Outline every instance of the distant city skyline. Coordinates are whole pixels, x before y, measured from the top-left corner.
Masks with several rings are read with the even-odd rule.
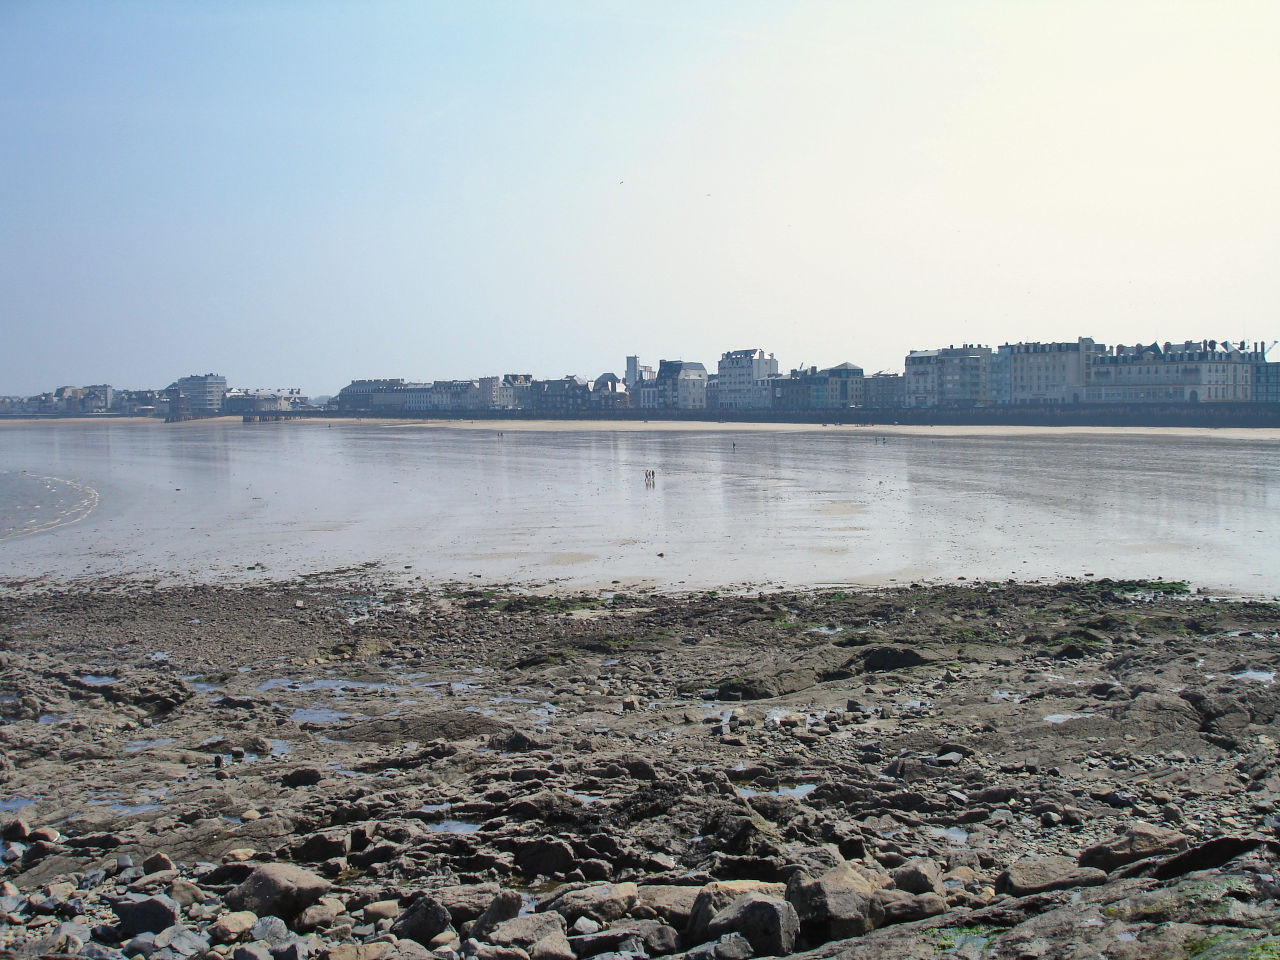
[[[472,3],[144,4],[122,0],[13,1],[0,6],[0,394],[28,395],[74,383],[157,388],[187,373],[219,370],[238,386],[286,385],[330,395],[353,377],[462,378],[520,370],[543,377],[623,371],[626,355],[714,363],[724,350],[762,347],[783,366],[852,364],[899,372],[910,349],[1085,337],[1127,344],[1204,339],[1271,342],[1278,330],[1280,239],[1280,7],[1269,0],[1013,2],[625,2]]]

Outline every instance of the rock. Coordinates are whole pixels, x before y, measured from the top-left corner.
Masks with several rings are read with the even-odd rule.
[[[1082,852],[1078,860],[1080,867],[1094,867],[1109,872],[1125,864],[1152,857],[1168,855],[1186,850],[1189,844],[1188,838],[1183,834],[1173,830],[1138,821],[1133,823],[1117,838],[1091,846]]]
[[[158,852],[149,856],[143,860],[142,867],[145,873],[150,874],[157,873],[163,871],[170,871],[175,870],[175,864],[167,855],[161,852]]]
[[[884,925],[913,922],[946,912],[947,905],[943,897],[935,893],[913,894],[901,890],[885,889],[877,892],[876,897],[882,907]]]
[[[605,952],[624,950],[627,942],[638,941],[642,951],[652,956],[671,954],[679,950],[680,942],[678,931],[666,924],[655,920],[627,920],[603,930],[569,938],[571,946],[578,958],[593,957]]]
[[[501,890],[493,898],[480,916],[464,926],[464,935],[484,940],[496,925],[517,917],[524,902],[521,896],[516,890]]]
[[[231,943],[242,939],[257,920],[257,915],[250,911],[239,911],[225,914],[208,927],[207,933],[213,943]]]
[[[710,922],[717,913],[745,893],[761,893],[771,897],[785,897],[786,889],[785,884],[751,880],[728,880],[709,883],[700,888],[689,913],[689,918],[685,931],[688,942],[696,944],[709,939],[708,927]]]
[[[318,863],[338,857],[345,857],[351,850],[351,834],[347,828],[331,828],[310,834],[297,844],[293,852],[294,858],[301,861]]]
[[[567,923],[571,923],[581,917],[586,917],[605,924],[615,921],[626,915],[634,906],[637,900],[637,886],[633,883],[610,884],[606,883],[583,887],[573,887],[555,892],[550,900],[543,905],[543,909],[552,910],[562,915]]]
[[[174,899],[162,894],[147,896],[131,894],[118,899],[114,905],[114,910],[119,922],[118,926],[123,936],[132,936],[143,933],[158,933],[179,922],[181,915],[180,906]]]
[[[390,931],[397,937],[412,940],[428,947],[433,939],[451,925],[451,918],[447,909],[437,900],[430,896],[421,896],[409,906],[392,926]]]
[[[154,941],[155,951],[151,956],[157,960],[167,960],[202,955],[209,950],[210,944],[208,938],[188,929],[180,923],[175,924],[157,934]]]
[[[281,782],[284,786],[293,788],[318,784],[325,778],[325,772],[319,768],[307,766],[298,768],[288,772],[281,778]]]
[[[862,650],[855,659],[860,665],[862,670],[868,672],[894,671],[922,664],[926,661],[916,650],[907,647],[877,646]]]
[[[576,960],[567,938],[564,920],[558,913],[541,913],[517,917],[499,924],[490,932],[488,939],[491,944],[501,947],[514,947],[524,950],[532,960]]]
[[[882,924],[884,911],[874,894],[887,882],[884,877],[875,877],[854,864],[843,864],[813,879],[802,873],[793,875],[786,887],[786,898],[794,907],[803,928],[812,939],[823,941],[860,936]]]
[[[249,939],[256,941],[263,941],[273,948],[281,946],[289,940],[292,936],[286,924],[281,918],[274,916],[264,916],[255,921],[248,933]]]
[[[1021,858],[1014,863],[998,878],[996,889],[1016,897],[1062,889],[1106,883],[1106,873],[1100,869],[1079,866],[1071,858],[1060,856],[1033,856]]]
[[[273,960],[272,954],[266,944],[258,943],[247,943],[236,947],[232,955],[232,960]]]
[[[686,960],[746,960],[754,956],[754,951],[750,943],[739,933],[729,933],[716,940],[696,946],[685,954]]]
[[[940,895],[944,892],[941,879],[943,871],[938,863],[929,858],[912,858],[891,872],[891,876],[896,887],[909,893],[917,894],[934,893]]]
[[[321,898],[319,902],[312,905],[303,910],[294,918],[293,925],[296,930],[303,933],[330,926],[333,922],[344,910],[344,905],[339,899],[329,896]]]
[[[516,863],[521,872],[528,876],[550,876],[563,875],[573,869],[576,858],[572,846],[563,840],[544,838],[526,843],[516,850]]]
[[[362,911],[365,921],[375,922],[381,919],[397,919],[402,912],[400,902],[396,899],[387,899],[366,904]]]
[[[766,956],[784,956],[792,952],[799,930],[799,920],[795,910],[786,900],[756,892],[744,894],[715,914],[707,926],[709,936],[717,938],[727,933],[737,932],[746,938],[757,955]]]
[[[687,928],[692,910],[701,887],[653,884],[640,884],[637,889],[640,902],[676,929],[683,930]]]
[[[270,914],[291,919],[316,902],[331,889],[331,883],[307,870],[290,864],[270,863],[255,868],[248,878],[231,890],[224,900],[233,910],[250,910],[261,916]]]

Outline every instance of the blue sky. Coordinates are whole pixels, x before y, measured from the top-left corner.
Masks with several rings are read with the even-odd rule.
[[[459,378],[514,371],[546,376],[622,371],[624,354],[713,362],[726,349],[762,346],[787,366],[848,362],[899,371],[905,351],[955,343],[1091,337],[1104,342],[1279,337],[1280,184],[1280,3],[1151,2],[620,2],[570,3],[78,2],[6,0],[0,7],[0,393],[31,393],[69,382],[159,387],[188,372],[219,371],[240,386],[293,386],[329,394],[354,377]]]

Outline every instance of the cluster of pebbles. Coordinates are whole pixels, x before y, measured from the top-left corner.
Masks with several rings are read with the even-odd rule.
[[[118,958],[587,960],[686,955],[703,960],[792,955],[867,957],[1219,957],[1280,955],[1280,758],[1276,754],[1280,604],[1203,596],[1177,584],[1100,581],[670,597],[651,594],[546,595],[458,588],[413,591],[331,581],[235,589],[104,586],[59,591],[12,584],[0,596],[0,813],[3,823],[0,953]]]

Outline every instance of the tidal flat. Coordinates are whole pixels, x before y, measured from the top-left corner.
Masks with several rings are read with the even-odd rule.
[[[157,587],[128,581],[52,589],[13,583],[0,594],[0,812],[4,825],[1,950],[100,957],[455,958],[570,960],[679,954],[711,958],[804,954],[817,957],[1241,956],[1276,948],[1278,842],[1280,603],[1202,594],[1179,582],[1114,580],[688,594],[596,591],[547,594],[453,584],[418,589],[351,572],[266,585]]]

